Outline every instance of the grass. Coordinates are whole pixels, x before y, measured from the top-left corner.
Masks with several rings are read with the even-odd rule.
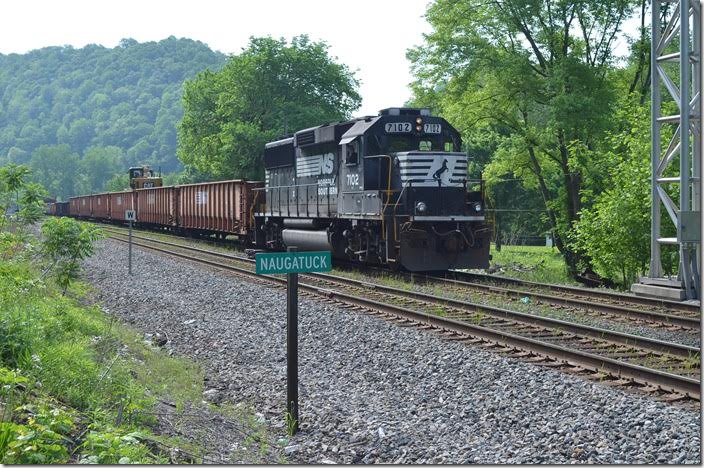
[[[494,243],[489,251],[492,256],[491,264],[506,267],[500,275],[525,280],[545,283],[573,285],[577,284],[569,275],[563,258],[557,248],[541,246],[517,246],[503,245],[500,252],[496,251]],[[521,269],[528,269],[532,271],[519,271],[511,266],[515,266]]]
[[[172,356],[143,342],[141,333],[102,311],[98,305],[86,305],[91,289],[87,284],[73,283],[65,297],[49,277],[42,277],[40,261],[8,242],[0,245],[0,464],[60,464],[81,462],[106,464],[139,463],[198,462],[197,458],[176,458],[157,443],[184,448],[197,455],[199,450],[187,442],[154,433],[158,400],[175,402],[177,414],[187,405],[201,404],[205,372],[189,359]]]

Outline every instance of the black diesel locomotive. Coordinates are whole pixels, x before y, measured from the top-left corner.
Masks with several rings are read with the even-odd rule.
[[[482,181],[467,179],[468,155],[461,152],[460,134],[443,118],[431,116],[428,109],[388,108],[373,116],[301,130],[290,137],[266,144],[264,157],[266,182],[259,195],[259,210],[255,214],[255,242],[259,248],[276,249],[295,246],[302,250],[331,250],[334,257],[416,271],[429,271],[459,268],[485,268],[489,266],[490,231],[485,223]],[[260,204],[264,195],[267,203]]]

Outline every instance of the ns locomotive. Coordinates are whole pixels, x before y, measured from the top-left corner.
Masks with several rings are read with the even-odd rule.
[[[432,271],[459,268],[488,268],[490,231],[485,222],[482,180],[468,180],[468,155],[462,152],[460,134],[445,119],[431,115],[428,109],[388,108],[375,116],[328,124],[299,131],[292,136],[266,144],[264,154],[266,181],[257,196],[253,239],[258,248],[276,249],[295,246],[302,250],[331,250],[333,257],[415,271]]]

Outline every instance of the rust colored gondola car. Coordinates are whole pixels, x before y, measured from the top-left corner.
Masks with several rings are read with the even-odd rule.
[[[92,218],[102,220],[110,220],[110,198],[109,193],[103,193],[101,194],[91,195],[91,208],[92,206],[91,216]]]
[[[177,192],[177,187],[171,186],[161,187],[139,189],[135,191],[137,210],[137,222],[146,225],[161,226],[171,229],[177,226],[176,212]]]
[[[78,217],[87,218],[91,216],[91,196],[89,195],[87,196],[83,196],[73,197],[69,199],[69,211],[70,215],[74,217]]]
[[[110,219],[113,221],[123,221],[125,218],[125,210],[132,210],[136,209],[136,196],[135,192],[129,191],[125,191],[123,192],[114,192],[109,194],[110,212]]]
[[[179,186],[178,199],[178,222],[181,229],[188,232],[197,232],[207,235],[215,234],[223,238],[228,235],[235,235],[239,237],[246,238],[251,234],[251,230],[254,226],[254,208],[255,198],[257,193],[255,189],[263,187],[263,182],[249,182],[242,180],[225,181],[204,183]]]
[[[48,214],[54,216],[69,216],[69,202],[55,202],[48,205]]]

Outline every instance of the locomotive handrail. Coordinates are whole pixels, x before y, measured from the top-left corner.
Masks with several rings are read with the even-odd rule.
[[[327,193],[328,217],[330,214],[330,188],[334,185],[329,183],[323,185],[316,183],[312,183],[308,184],[304,184],[282,185],[256,188],[251,190],[258,191],[265,191],[266,195],[271,190],[273,198],[275,189],[278,196],[278,209],[277,211],[280,217],[282,215],[281,196],[281,189],[287,189],[294,188],[296,192],[296,203],[297,207],[296,212],[297,216],[300,217],[300,213],[298,191],[298,187],[306,187],[306,216],[310,216],[308,197],[309,193],[307,188],[311,186],[324,187],[327,189]],[[320,217],[319,197],[316,192],[316,216]],[[288,199],[287,210],[288,215],[290,218],[290,190],[287,194]],[[273,203],[271,203],[269,209],[270,216],[274,216]]]

